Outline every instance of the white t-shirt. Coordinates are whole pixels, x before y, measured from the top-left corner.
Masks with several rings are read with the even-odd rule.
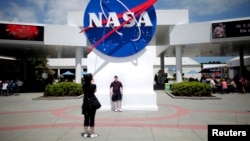
[[[3,83],[2,86],[2,90],[7,90],[8,83]]]
[[[211,79],[210,81],[210,85],[213,89],[214,87],[215,89],[216,85],[213,79]]]

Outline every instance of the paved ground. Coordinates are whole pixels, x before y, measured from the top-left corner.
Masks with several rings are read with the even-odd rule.
[[[250,124],[250,94],[243,95],[241,94],[215,94],[216,97],[220,97],[221,99],[202,100],[186,99],[174,99],[162,91],[164,90],[157,90],[157,102],[159,107],[159,111],[125,111],[121,112],[103,111],[98,110],[96,117],[96,132],[101,135],[97,138],[90,140],[105,141],[184,141],[207,141],[207,124]],[[72,141],[89,140],[81,137],[83,116],[81,114],[81,108],[82,99],[48,100],[32,100],[42,95],[42,93],[21,93],[21,96],[0,96],[0,141]]]

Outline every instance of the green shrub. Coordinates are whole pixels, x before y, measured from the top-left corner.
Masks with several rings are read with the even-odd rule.
[[[77,96],[81,95],[83,91],[82,90],[82,85],[77,83],[71,82],[59,82],[61,83],[47,85],[45,89],[44,96]]]
[[[205,84],[198,82],[183,82],[179,83],[174,83],[171,88],[172,94],[178,96],[211,96],[212,90],[209,84]]]

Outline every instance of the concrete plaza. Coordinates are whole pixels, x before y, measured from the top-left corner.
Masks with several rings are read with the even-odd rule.
[[[224,124],[228,125],[235,124],[250,124],[250,94],[243,95],[239,93],[227,94],[215,94],[215,96],[221,99],[175,99],[164,93],[164,90],[156,90],[158,107],[158,111],[128,111],[118,112],[97,110],[95,132],[101,136],[91,140],[104,141],[167,141],[207,141],[207,126],[210,124]],[[36,98],[42,96],[42,93],[22,93],[18,96],[0,96],[0,141],[73,141],[88,140],[80,136],[83,130],[82,124],[83,122],[83,117],[81,113],[82,98],[60,100],[56,99],[50,100],[33,100]]]

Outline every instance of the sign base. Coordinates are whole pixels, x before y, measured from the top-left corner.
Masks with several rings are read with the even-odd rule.
[[[87,61],[88,73],[92,73],[94,77],[94,81],[97,86],[97,90],[96,95],[98,98],[102,105],[101,110],[112,110],[112,105],[110,91],[110,85],[113,80],[114,82],[114,76],[116,75],[118,76],[118,80],[122,82],[123,86],[123,90],[122,109],[125,110],[154,110],[154,111],[158,110],[156,95],[153,89],[154,82],[153,63],[153,56],[150,51],[149,52],[146,48],[136,54],[128,57],[116,58],[107,56],[101,53],[95,49],[88,55]]]

